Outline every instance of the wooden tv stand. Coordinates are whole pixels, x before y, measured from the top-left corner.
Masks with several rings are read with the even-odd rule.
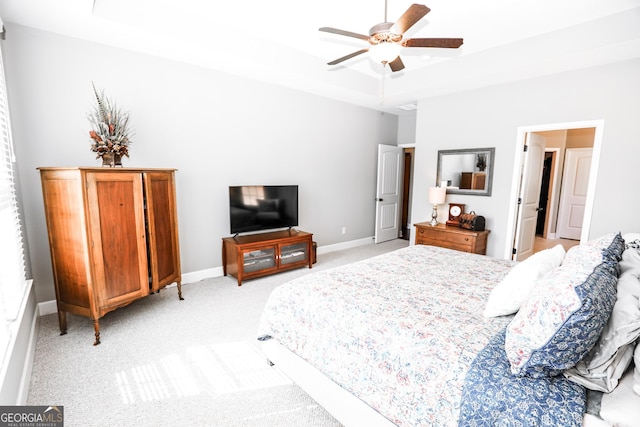
[[[292,269],[307,266],[312,269],[313,259],[312,252],[313,246],[311,233],[291,229],[287,230],[222,238],[222,259],[224,276],[230,275],[236,278],[240,287],[243,280],[265,276]]]

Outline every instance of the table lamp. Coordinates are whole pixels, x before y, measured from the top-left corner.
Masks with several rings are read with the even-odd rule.
[[[437,218],[438,213],[437,210],[437,205],[445,203],[446,193],[446,187],[429,187],[429,202],[433,204],[432,218],[430,223],[432,227],[438,225]]]

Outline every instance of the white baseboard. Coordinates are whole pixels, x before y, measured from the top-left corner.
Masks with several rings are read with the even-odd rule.
[[[374,243],[374,236],[345,242],[343,242],[326,246],[318,247],[317,253],[322,254],[340,250],[348,249],[356,247]]]
[[[208,278],[223,276],[223,270],[221,266],[213,268],[182,274],[182,283],[193,283]],[[44,302],[38,303],[38,315],[41,316],[57,313],[57,305],[56,300],[50,300]],[[174,283],[166,287],[176,287],[175,283]]]
[[[224,276],[223,275],[223,267],[221,266],[182,274],[182,283],[193,283],[204,279]],[[318,247],[317,252],[319,254],[323,254],[340,250],[348,249],[369,244],[374,243],[374,236],[369,237],[320,247]],[[57,313],[57,304],[55,300],[51,300],[39,303],[38,304],[38,315],[41,316]],[[170,287],[175,286],[173,283]]]
[[[221,265],[220,267],[216,267],[198,271],[182,274],[182,283],[192,283],[197,282],[206,278],[219,277],[223,275],[223,268]]]
[[[38,316],[42,316],[57,313],[57,305],[56,300],[52,300],[43,302],[37,304],[37,308]]]

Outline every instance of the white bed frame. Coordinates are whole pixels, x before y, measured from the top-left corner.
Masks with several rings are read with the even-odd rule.
[[[361,400],[341,387],[303,359],[287,349],[275,340],[271,339],[262,343],[261,349],[268,360],[308,394],[325,409],[345,427],[359,427],[363,426],[378,427],[395,427],[397,426]]]
[[[273,339],[261,342],[261,350],[268,360],[279,370],[299,386],[345,427],[360,427],[364,425],[371,427],[396,427],[396,425],[364,402],[328,378],[320,371]],[[609,423],[589,414],[585,414],[583,421],[583,427],[612,427]]]

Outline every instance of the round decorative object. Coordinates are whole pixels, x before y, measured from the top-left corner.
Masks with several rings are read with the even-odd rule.
[[[460,216],[464,211],[465,204],[449,203],[448,218],[446,222],[447,225],[459,226]]]
[[[121,155],[112,152],[110,153],[104,153],[102,156],[102,166],[105,167],[114,167],[118,166],[122,167],[122,160]]]

